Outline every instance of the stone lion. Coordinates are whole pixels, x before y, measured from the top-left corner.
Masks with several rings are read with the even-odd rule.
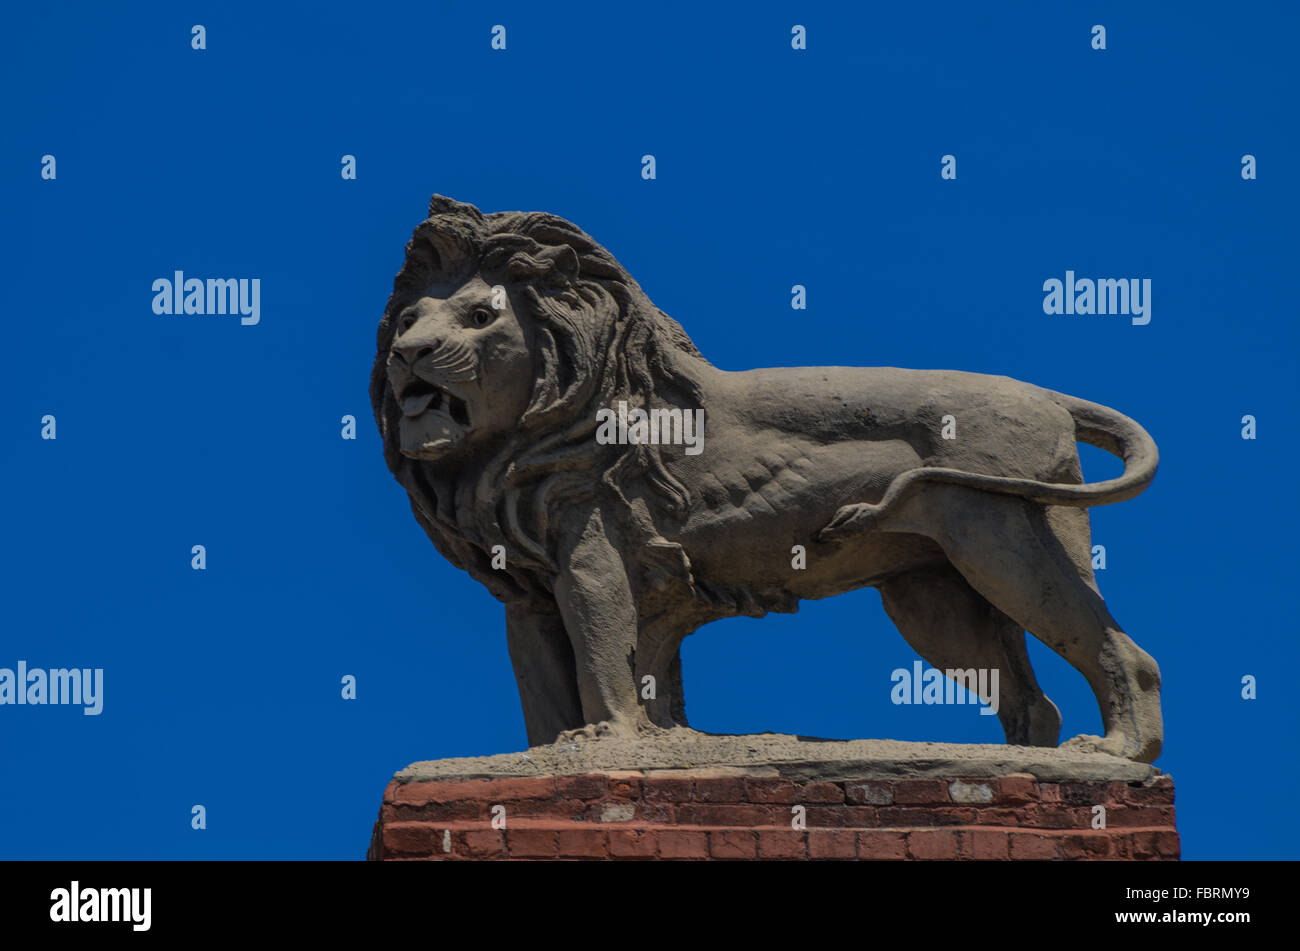
[[[438,550],[506,605],[506,632],[530,745],[583,736],[630,735],[686,726],[679,648],[683,638],[716,618],[796,611],[798,603],[873,585],[906,641],[937,670],[984,668],[1001,672],[998,712],[1009,744],[1055,746],[1061,715],[1037,686],[1023,636],[1028,629],[1084,675],[1099,701],[1105,735],[1077,737],[1067,745],[1151,763],[1162,744],[1159,667],[1112,619],[1093,579],[1088,507],[1125,500],[1142,492],[1156,474],[1157,448],[1140,425],[1111,409],[1005,377],[952,371],[835,367],[724,371],[712,366],[606,250],[570,221],[545,213],[482,213],[473,206],[434,195],[427,219],[416,228],[380,325],[370,391],[388,465],[408,494],[414,515]],[[598,415],[622,402],[633,409],[705,410],[702,452],[669,440],[597,440]],[[1124,474],[1103,482],[1083,483],[1076,440],[1123,457]]]

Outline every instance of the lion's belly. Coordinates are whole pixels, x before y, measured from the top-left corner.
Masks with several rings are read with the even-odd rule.
[[[692,504],[688,519],[673,539],[684,546],[696,576],[724,585],[735,584],[788,590],[799,598],[821,597],[864,584],[870,578],[890,571],[895,564],[914,558],[911,544],[898,545],[898,538],[848,546],[820,544],[815,538],[843,504],[879,500],[895,475],[921,464],[912,447],[901,441],[854,442],[820,445],[787,439],[774,444],[756,457],[724,452],[721,445],[707,468],[701,467],[691,478]]]

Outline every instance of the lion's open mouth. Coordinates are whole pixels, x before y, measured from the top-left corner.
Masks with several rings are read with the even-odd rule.
[[[442,410],[461,426],[468,426],[469,420],[467,403],[448,391],[417,378],[408,383],[403,389],[399,399],[403,415],[407,417],[417,417],[429,410]]]

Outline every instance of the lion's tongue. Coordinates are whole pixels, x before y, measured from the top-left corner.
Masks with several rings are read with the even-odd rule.
[[[437,394],[436,391],[409,396],[402,402],[402,410],[404,415],[409,416],[417,416],[424,412]]]

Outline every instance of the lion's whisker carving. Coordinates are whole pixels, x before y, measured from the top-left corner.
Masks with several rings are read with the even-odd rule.
[[[453,343],[441,340],[434,349],[424,348],[410,365],[410,372],[423,373],[437,379],[452,381],[473,379],[477,364],[477,357],[463,342]],[[396,344],[393,351],[402,361],[407,362],[401,355],[401,351]]]
[[[678,645],[701,626],[721,617],[795,611],[798,603],[872,585],[904,639],[938,671],[985,670],[1000,672],[998,714],[1009,744],[1056,746],[1061,715],[1037,685],[1024,643],[1027,629],[1085,675],[1099,702],[1105,736],[1072,739],[1071,746],[1151,762],[1162,741],[1159,667],[1111,618],[1093,577],[1088,507],[1133,498],[1156,474],[1157,447],[1138,423],[1106,407],[1005,377],[950,371],[830,367],[721,371],[704,359],[679,324],[657,308],[609,252],[569,221],[544,213],[484,213],[438,195],[410,241],[381,325],[370,391],[388,465],[409,495],[413,513],[438,550],[505,602],[507,637],[531,744],[601,729],[619,734],[687,727]],[[705,413],[708,449],[691,456],[683,445],[598,442],[596,412],[619,405]],[[1084,483],[1077,448],[1080,440],[1123,457],[1123,475],[1098,483]],[[942,438],[940,419],[957,419],[961,438]],[[645,677],[658,685],[652,697],[638,692]],[[496,286],[508,287],[508,306],[497,306]]]

